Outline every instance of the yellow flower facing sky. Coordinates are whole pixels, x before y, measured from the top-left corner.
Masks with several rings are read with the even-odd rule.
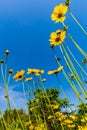
[[[23,79],[25,71],[23,70],[19,71],[17,71],[17,72],[13,77],[16,81],[21,80]]]
[[[63,66],[59,66],[61,67],[58,67],[58,69],[49,71],[48,72],[49,75],[54,74],[56,74],[60,72],[61,70],[62,72]]]
[[[65,15],[68,9],[68,7],[61,3],[60,5],[56,6],[55,7],[53,12],[51,16],[52,21],[55,21],[56,23],[61,22],[65,22],[63,21],[67,18],[66,17]]]
[[[27,74],[31,74],[35,73],[36,76],[39,76],[44,73],[44,70],[34,69],[28,68]]]
[[[49,40],[51,45],[56,46],[57,46],[63,43],[65,39],[66,35],[66,32],[61,30],[57,30],[56,32],[52,32],[50,36],[50,39]]]

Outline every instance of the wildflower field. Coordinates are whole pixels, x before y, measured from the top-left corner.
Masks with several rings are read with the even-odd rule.
[[[0,57],[1,77],[2,83],[5,91],[5,95],[3,94],[5,100],[6,108],[4,112],[3,112],[0,107],[0,130],[87,130],[87,52],[86,52],[84,47],[85,41],[83,43],[81,47],[78,40],[77,41],[77,36],[72,34],[69,28],[69,22],[67,26],[66,21],[67,20],[69,16],[70,17],[79,29],[79,30],[82,35],[78,36],[82,38],[87,37],[87,32],[84,27],[80,24],[79,20],[74,15],[74,14],[71,9],[71,4],[72,4],[70,0],[65,0],[65,2],[62,2],[54,6],[50,15],[51,16],[50,20],[59,27],[55,29],[57,30],[51,32],[49,36],[49,43],[50,55],[52,55],[54,59],[56,64],[56,69],[54,66],[54,69],[50,69],[49,65],[49,70],[45,71],[45,68],[32,67],[28,67],[27,70],[24,68],[17,71],[16,72],[14,67],[9,66],[9,63],[11,52],[8,47],[4,52],[4,57],[3,55],[1,59]],[[24,106],[20,109],[19,110],[16,104],[15,101],[19,99],[17,98],[14,100],[10,95],[9,92],[10,88],[9,88],[11,79],[12,81],[13,79],[14,85],[18,84],[18,82],[22,89],[22,92],[25,106]],[[47,87],[46,84],[47,81],[46,74],[48,78],[52,76],[56,79],[57,83],[57,87]],[[71,93],[70,98],[76,103],[74,104],[71,102],[69,98],[68,93]],[[55,82],[52,77],[52,81],[55,85]],[[70,92],[73,91],[74,95]],[[3,88],[0,88],[0,92],[1,90]],[[19,104],[23,103],[21,102],[21,100]],[[61,54],[61,57],[58,55]],[[50,61],[51,63],[51,58]]]

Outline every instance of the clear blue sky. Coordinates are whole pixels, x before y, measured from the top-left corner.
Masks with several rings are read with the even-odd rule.
[[[49,37],[51,32],[56,30],[60,28],[62,24],[56,24],[52,22],[50,17],[54,7],[55,6],[60,3],[65,1],[63,0],[53,0],[51,1],[45,0],[0,0],[0,56],[2,59],[4,50],[8,49],[10,50],[9,63],[9,68],[12,67],[15,71],[19,70],[24,69],[26,70],[28,67],[35,68],[44,69],[46,73],[49,70],[58,68],[57,67],[53,55],[49,47]],[[86,10],[87,0],[83,1],[79,0],[78,1],[74,0],[72,1],[71,2],[71,7],[72,11],[82,25],[87,31],[87,8]],[[87,39],[80,30],[79,28],[72,19],[69,14],[68,12],[67,14],[67,19],[65,22],[69,27],[69,29],[71,33],[77,40],[80,46],[86,51],[87,45]],[[47,86],[50,87],[57,87],[57,82],[53,75],[52,77],[48,77],[47,82]],[[64,85],[66,85],[68,89],[64,88],[64,89],[67,94],[70,94],[71,89],[69,87],[67,83],[63,78]],[[13,95],[14,91],[10,90],[12,95]],[[75,55],[76,53],[72,47],[72,49]],[[59,53],[59,57],[61,57],[62,56],[60,52]],[[62,75],[60,75],[60,80],[62,80]],[[13,86],[14,83],[12,82],[11,86]],[[81,58],[78,55],[77,58]],[[3,93],[2,90],[1,88],[1,92]],[[44,76],[47,77],[47,75]]]

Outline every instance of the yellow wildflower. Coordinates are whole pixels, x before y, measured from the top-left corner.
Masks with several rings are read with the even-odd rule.
[[[50,115],[49,114],[48,119],[52,119],[53,117],[53,115]]]
[[[9,69],[8,73],[9,72],[11,75],[13,73],[13,69]]]
[[[23,70],[19,71],[17,71],[17,73],[12,77],[15,79],[17,80],[15,81],[21,80],[25,77],[24,76],[25,71]]]
[[[66,36],[66,32],[61,30],[57,30],[56,32],[52,32],[50,35],[50,39],[49,40],[51,45],[57,46],[63,43],[64,40]]]
[[[63,68],[63,66],[59,66],[61,67],[58,67],[58,69],[50,71],[48,71],[48,73],[49,75],[54,74],[56,74],[60,72]]]
[[[74,74],[72,73],[70,76],[70,78],[74,78]]]
[[[68,9],[68,7],[61,3],[60,5],[56,6],[55,7],[53,12],[51,16],[52,21],[55,21],[56,23],[60,22],[64,22],[65,18],[66,18],[65,15]]]
[[[73,122],[71,120],[67,119],[63,122],[67,124],[72,124]]]
[[[25,122],[25,126],[29,126],[31,123],[31,121],[27,121],[29,122]]]
[[[25,78],[25,81],[28,82],[32,80],[34,78],[30,77],[29,78]]]
[[[37,70],[36,72],[36,76],[39,76],[44,73],[44,70]]]
[[[55,104],[56,105],[52,105],[50,106],[54,109],[58,109],[59,107],[59,105]]]
[[[9,50],[6,50],[5,53],[6,56],[10,55],[9,54]]]

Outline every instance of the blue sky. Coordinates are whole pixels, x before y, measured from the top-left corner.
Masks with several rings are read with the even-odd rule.
[[[44,0],[43,1],[39,0],[0,0],[0,51],[0,55],[1,59],[3,56],[3,52],[7,49],[11,50],[10,51],[9,62],[9,68],[13,68],[15,72],[18,70],[25,69],[26,71],[28,67],[34,68],[45,69],[45,72],[52,69],[56,69],[57,67],[57,63],[56,65],[54,57],[49,47],[49,41],[50,33],[62,27],[60,23],[58,24],[54,24],[56,23],[52,22],[50,16],[53,10],[54,6],[62,2],[64,2],[64,0],[54,0],[50,1]],[[84,2],[80,0],[76,1],[75,0],[71,2],[71,7],[72,11],[80,22],[83,27],[87,30],[87,13],[86,15],[87,9],[86,10],[87,1],[85,0]],[[87,45],[87,39],[83,34],[79,28],[72,19],[69,14],[68,12],[67,14],[67,18],[65,22],[69,27],[69,30],[78,42],[81,47],[86,51]],[[10,84],[10,95],[13,96],[14,101],[15,99],[16,104],[19,109],[22,105],[23,104],[18,105],[20,101],[24,104],[24,101],[22,93],[17,91],[14,91],[14,87],[18,84],[12,80]],[[47,75],[42,76],[47,78],[47,81],[46,86],[51,87],[58,87],[57,82],[54,76],[47,77]],[[60,79],[67,87],[67,89],[64,85],[64,89],[68,96],[69,98],[71,95],[70,92],[74,95],[72,91],[69,87],[67,83],[63,78],[62,74],[60,74]],[[1,87],[0,92],[2,96],[0,100],[0,107],[2,110],[6,108],[2,106],[2,105],[4,101],[4,93],[5,93],[3,88],[2,81],[1,82]],[[80,58],[79,53],[78,55],[75,49],[71,45],[74,55],[77,55],[77,58]],[[59,51],[58,57],[62,57],[61,53]],[[71,97],[72,101],[73,102],[74,102],[73,98]],[[15,98],[19,99],[16,102]]]

